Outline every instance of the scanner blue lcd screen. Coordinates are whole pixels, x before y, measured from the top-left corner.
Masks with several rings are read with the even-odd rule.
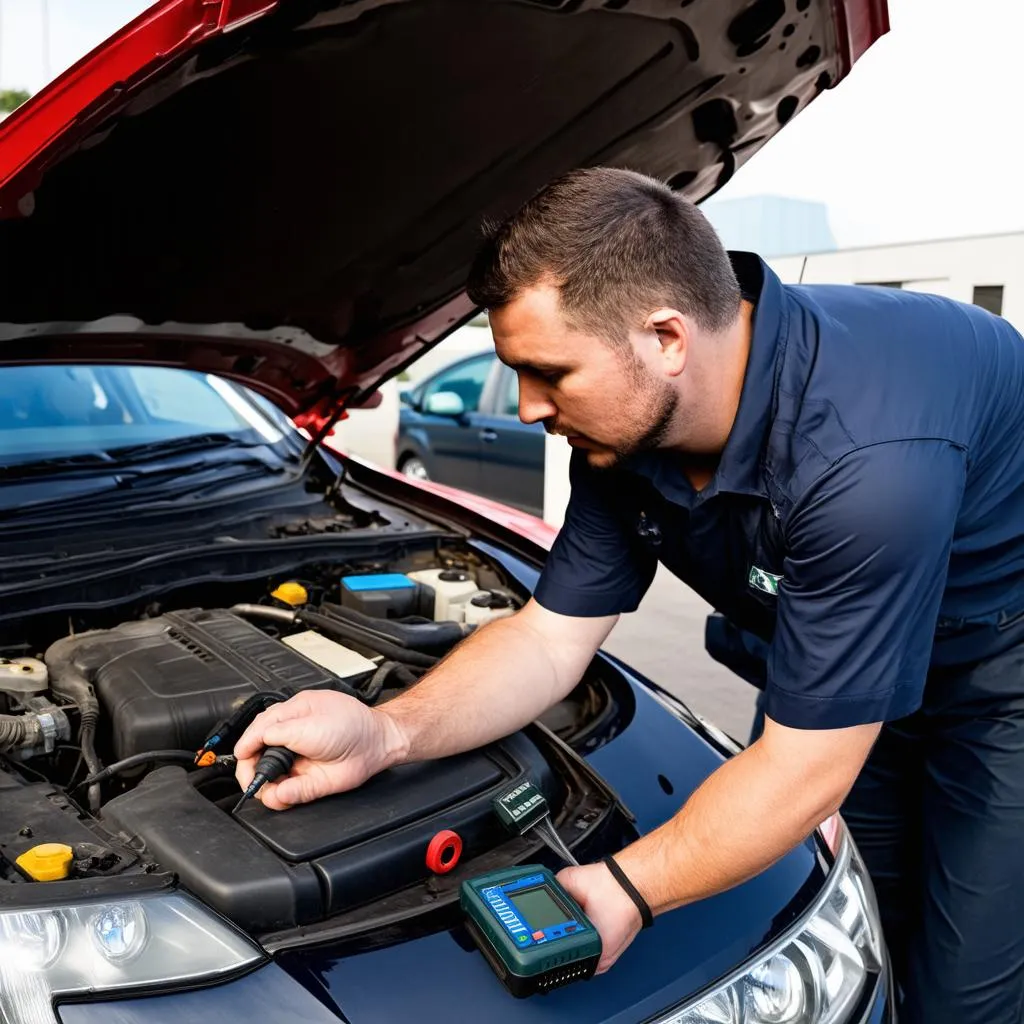
[[[535,887],[506,897],[523,920],[535,931],[542,931],[572,919],[572,915],[559,904],[546,886]]]

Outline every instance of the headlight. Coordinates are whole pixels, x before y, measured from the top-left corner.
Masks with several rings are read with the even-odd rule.
[[[55,998],[92,993],[114,992],[152,986],[169,986],[222,976],[262,960],[263,951],[189,897],[179,892],[128,899],[76,904],[66,907],[0,913],[0,1020],[26,1024],[54,1024],[52,1005]]]
[[[839,1024],[848,1020],[869,986],[882,970],[884,958],[878,914],[867,872],[851,842],[845,837],[825,889],[813,907],[790,932],[767,953],[697,1003],[678,1008],[659,1018],[654,1024]]]

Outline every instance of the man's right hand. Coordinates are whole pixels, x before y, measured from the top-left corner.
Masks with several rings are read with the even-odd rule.
[[[355,788],[399,758],[405,741],[398,727],[385,712],[368,708],[353,697],[336,692],[315,690],[302,692],[258,715],[238,741],[234,749],[237,760],[236,777],[243,791],[254,778],[256,764],[265,747],[282,745],[297,755],[289,776],[266,784],[256,794],[267,808],[278,810]]]
[[[253,779],[259,754],[268,746],[284,746],[298,755],[288,777],[264,785],[257,794],[266,807],[277,810],[357,787],[373,775],[395,764],[441,758],[484,746],[525,726],[571,692],[618,617],[572,617],[550,612],[532,600],[514,616],[496,620],[479,629],[417,683],[378,709],[368,708],[355,699],[332,691],[305,691],[260,713],[235,746],[237,780],[244,789]]]

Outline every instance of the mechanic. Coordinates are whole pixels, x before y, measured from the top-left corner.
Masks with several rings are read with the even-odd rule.
[[[976,307],[891,288],[784,285],[756,255],[727,252],[698,209],[655,179],[602,167],[573,172],[548,186],[488,236],[470,274],[469,296],[489,310],[498,356],[519,373],[521,418],[569,438],[572,488],[565,519],[532,599],[517,615],[482,628],[411,690],[377,710],[335,693],[306,692],[263,713],[237,745],[239,783],[246,786],[261,746],[282,744],[302,754],[289,777],[264,787],[259,798],[275,810],[353,787],[387,766],[472,749],[518,730],[570,692],[621,613],[636,609],[660,561],[735,625],[767,644],[764,729],[758,739],[712,774],[670,821],[615,855],[619,866],[656,914],[710,896],[765,870],[840,807],[874,878],[907,1022],[1020,1022],[1024,1000],[1024,878],[1016,860],[1024,834],[1024,340],[1007,322]],[[604,863],[565,869],[560,876],[602,933],[605,971],[642,927],[637,906]]]

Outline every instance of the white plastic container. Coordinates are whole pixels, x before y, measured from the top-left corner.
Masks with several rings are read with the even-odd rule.
[[[432,588],[435,592],[434,621],[464,621],[463,604],[480,591],[472,574],[466,571],[450,569],[432,569],[411,572],[407,574],[410,579]]]
[[[11,659],[0,659],[0,691],[21,699],[45,692],[48,685],[48,670],[43,662],[28,656]]]
[[[510,599],[504,595],[493,591],[478,591],[464,604],[465,624],[479,626],[496,619],[508,617],[515,613],[515,609]]]

